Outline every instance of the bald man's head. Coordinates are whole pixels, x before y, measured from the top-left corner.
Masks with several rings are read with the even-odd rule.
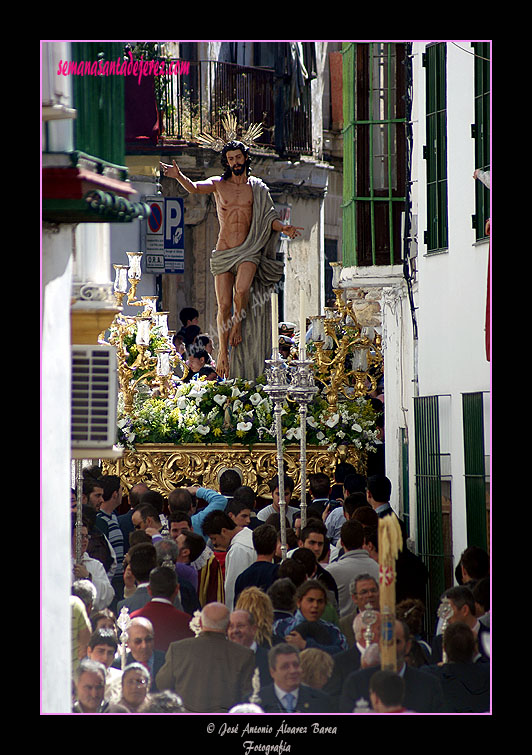
[[[203,630],[219,632],[225,634],[229,624],[230,615],[229,609],[223,604],[215,602],[205,605],[200,615],[200,622]]]

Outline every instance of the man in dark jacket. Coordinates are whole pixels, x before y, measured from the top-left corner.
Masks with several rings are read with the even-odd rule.
[[[443,712],[444,708],[443,693],[439,680],[425,673],[418,669],[407,665],[405,659],[410,649],[410,639],[408,627],[404,622],[396,621],[395,626],[395,634],[397,653],[397,672],[404,678],[405,688],[404,707],[410,711],[421,713],[432,713]],[[370,679],[375,670],[374,668],[364,668],[349,675],[344,684],[340,704],[340,712],[352,712],[359,701],[364,699],[369,708],[370,703]]]

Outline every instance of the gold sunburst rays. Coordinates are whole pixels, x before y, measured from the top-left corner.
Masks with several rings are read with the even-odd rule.
[[[259,123],[251,123],[239,136],[239,128],[237,119],[234,114],[227,114],[221,120],[221,124],[224,135],[223,137],[209,133],[202,132],[197,136],[197,140],[202,144],[220,152],[227,143],[236,140],[241,142],[248,147],[257,146],[257,141],[263,133],[263,125]]]

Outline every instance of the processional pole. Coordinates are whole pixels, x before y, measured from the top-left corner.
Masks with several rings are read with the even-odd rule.
[[[314,376],[312,366],[314,362],[305,359],[304,349],[302,356],[300,351],[300,359],[291,363],[295,370],[292,374],[292,380],[289,392],[292,398],[299,404],[300,422],[300,470],[301,492],[301,530],[306,526],[307,516],[307,510],[306,489],[307,479],[306,468],[307,464],[306,443],[307,409],[308,404],[312,401],[318,389],[314,383]]]
[[[395,639],[396,574],[396,562],[399,552],[403,546],[403,540],[399,521],[394,513],[379,518],[378,529],[379,573],[379,596],[381,611],[381,640],[380,644],[381,666],[383,670],[397,671],[397,659]]]
[[[82,517],[83,487],[83,474],[82,459],[76,459],[75,462],[76,486],[76,511],[75,534],[75,558],[76,564],[80,564],[82,557],[82,546],[81,531],[83,522]]]
[[[287,366],[280,356],[278,346],[278,295],[274,292],[271,296],[272,336],[272,359],[265,360],[267,384],[264,388],[265,392],[269,394],[274,406],[276,443],[277,449],[277,462],[279,486],[281,553],[282,560],[286,560],[287,554],[286,521],[286,505],[284,483],[284,466],[282,424],[282,412],[284,403],[287,396],[289,385],[289,378]]]

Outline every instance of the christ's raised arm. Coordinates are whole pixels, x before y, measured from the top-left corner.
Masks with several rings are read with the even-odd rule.
[[[221,179],[217,178],[210,178],[204,181],[194,182],[184,175],[174,160],[173,160],[171,165],[160,162],[160,165],[165,177],[175,178],[188,193],[195,194],[199,193],[204,194],[213,193],[216,189],[216,183]]]

